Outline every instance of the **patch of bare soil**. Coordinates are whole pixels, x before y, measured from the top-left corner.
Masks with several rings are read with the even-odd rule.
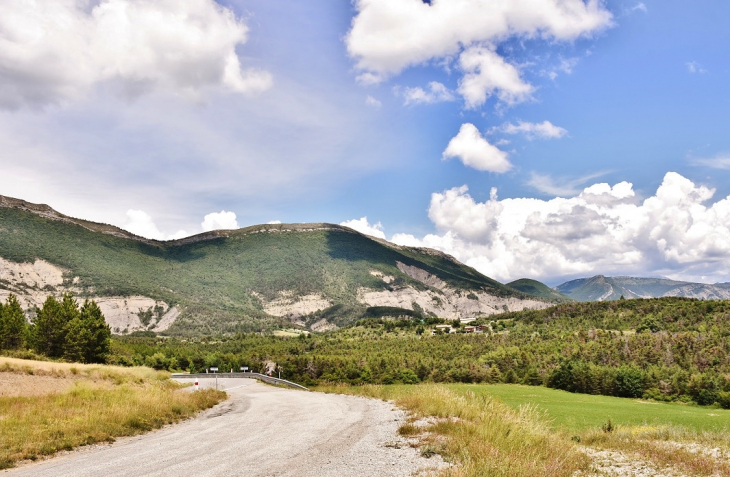
[[[634,456],[619,451],[605,450],[599,450],[588,448],[580,449],[592,459],[591,471],[587,472],[582,472],[576,473],[574,477],[589,477],[600,476],[623,477],[683,477],[685,474],[670,468],[659,468],[653,463],[639,459]]]
[[[0,372],[0,397],[37,396],[66,392],[73,388],[75,381],[80,378],[72,377],[65,377],[22,374],[10,372]]]

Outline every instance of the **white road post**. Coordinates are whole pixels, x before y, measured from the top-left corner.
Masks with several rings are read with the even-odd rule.
[[[199,390],[198,378],[195,378],[194,388],[196,391]]]

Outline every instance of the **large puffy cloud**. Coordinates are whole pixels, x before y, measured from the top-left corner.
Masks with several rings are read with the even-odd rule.
[[[242,67],[235,49],[246,41],[248,27],[229,10],[210,0],[160,0],[153,2],[141,0],[58,0],[51,2],[30,0],[21,2],[0,2],[0,107],[15,108],[27,104],[42,105],[80,96],[91,86],[103,82],[114,82],[124,95],[134,95],[158,87],[184,94],[196,93],[205,86],[223,86],[235,92],[248,93],[263,91],[272,85],[271,75],[265,71]]]
[[[490,143],[484,138],[473,124],[466,123],[461,126],[459,133],[453,138],[450,141],[443,153],[443,159],[454,158],[459,158],[464,164],[477,170],[503,173],[509,170],[512,166],[508,159],[508,154]]]
[[[489,200],[482,203],[475,201],[464,186],[433,194],[428,214],[441,233],[419,238],[410,235],[398,234],[392,237],[393,242],[415,246],[425,246],[443,250],[488,275],[504,281],[525,276],[549,281],[561,277],[595,274],[624,274],[663,275],[682,279],[726,282],[730,267],[730,197],[708,204],[715,190],[694,183],[677,173],[669,172],[653,196],[640,201],[630,183],[622,182],[613,186],[603,183],[588,187],[574,197],[543,200],[524,198],[498,200],[494,189]]]
[[[523,0],[498,2],[490,0],[434,0],[430,2],[419,0],[358,0],[356,4],[357,13],[346,38],[348,52],[356,61],[356,67],[361,73],[360,80],[365,83],[377,83],[409,67],[437,59],[449,59],[460,55],[460,66],[465,74],[459,89],[470,108],[482,104],[493,91],[505,102],[512,103],[528,99],[533,88],[521,79],[515,66],[507,63],[496,53],[495,47],[511,37],[544,39],[550,41],[569,41],[584,36],[589,36],[612,25],[612,17],[600,0]]]
[[[160,231],[150,215],[144,211],[131,209],[126,212],[126,218],[125,229],[136,235],[150,239],[159,240],[172,240],[186,237],[188,234],[183,229],[171,235],[167,235]]]
[[[367,235],[373,236],[378,238],[385,239],[386,237],[381,223],[370,224],[366,216],[359,219],[354,219],[340,223],[340,225],[348,227]]]
[[[508,63],[492,49],[481,46],[467,48],[460,56],[459,65],[465,74],[459,83],[458,91],[463,97],[468,108],[475,108],[484,104],[491,95],[497,94],[499,100],[508,105],[520,103],[530,98],[534,90],[533,86],[525,82],[520,76],[520,72],[515,66]]]
[[[123,228],[136,235],[150,239],[159,240],[174,240],[188,237],[190,234],[184,230],[179,230],[172,234],[167,234],[161,231],[155,223],[151,215],[142,210],[129,209],[126,214],[126,218]],[[223,229],[238,229],[237,218],[235,212],[224,211],[206,214],[200,226],[202,232]]]
[[[236,214],[233,212],[223,210],[220,212],[208,213],[201,224],[201,227],[204,232],[221,229],[226,230],[237,229],[239,227]]]

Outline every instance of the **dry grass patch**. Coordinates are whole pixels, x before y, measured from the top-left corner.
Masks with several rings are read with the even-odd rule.
[[[35,396],[40,396],[62,392],[66,392],[73,388],[77,379],[72,377],[62,377],[46,376],[28,375],[6,372],[0,372],[0,397]]]
[[[566,477],[571,476],[577,471],[589,469],[590,459],[578,450],[568,439],[550,432],[543,416],[536,412],[535,407],[524,407],[516,411],[489,396],[472,393],[457,393],[442,385],[423,384],[411,386],[341,386],[319,387],[318,391],[361,395],[392,401],[419,418],[437,417],[431,424],[424,427],[420,447],[423,455],[438,454],[458,465],[441,471],[444,476],[501,476],[520,477],[545,476]],[[400,427],[405,432],[415,431],[406,424]]]
[[[730,442],[727,432],[698,432],[679,427],[665,426],[634,426],[626,427],[618,426],[609,433],[599,429],[585,434],[582,439],[583,443],[594,448],[615,450],[630,454],[639,459],[650,462],[660,468],[665,467],[680,471],[684,474],[696,476],[715,476],[730,477]]]
[[[40,362],[0,358],[0,372],[32,379],[39,377],[73,381],[72,388],[64,392],[35,396],[0,397],[0,468],[12,467],[18,461],[52,455],[61,450],[69,450],[81,445],[113,441],[115,437],[139,434],[191,416],[199,411],[213,406],[225,398],[225,393],[212,390],[193,392],[181,392],[181,386],[169,379],[169,374],[146,368],[126,368],[106,366]]]

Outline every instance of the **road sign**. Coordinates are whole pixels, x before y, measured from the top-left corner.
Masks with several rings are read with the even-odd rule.
[[[245,372],[249,370],[249,367],[245,366],[241,366],[240,369],[241,371]]]
[[[212,367],[211,366],[210,371],[216,373],[214,372],[218,372],[218,368],[216,367]]]

